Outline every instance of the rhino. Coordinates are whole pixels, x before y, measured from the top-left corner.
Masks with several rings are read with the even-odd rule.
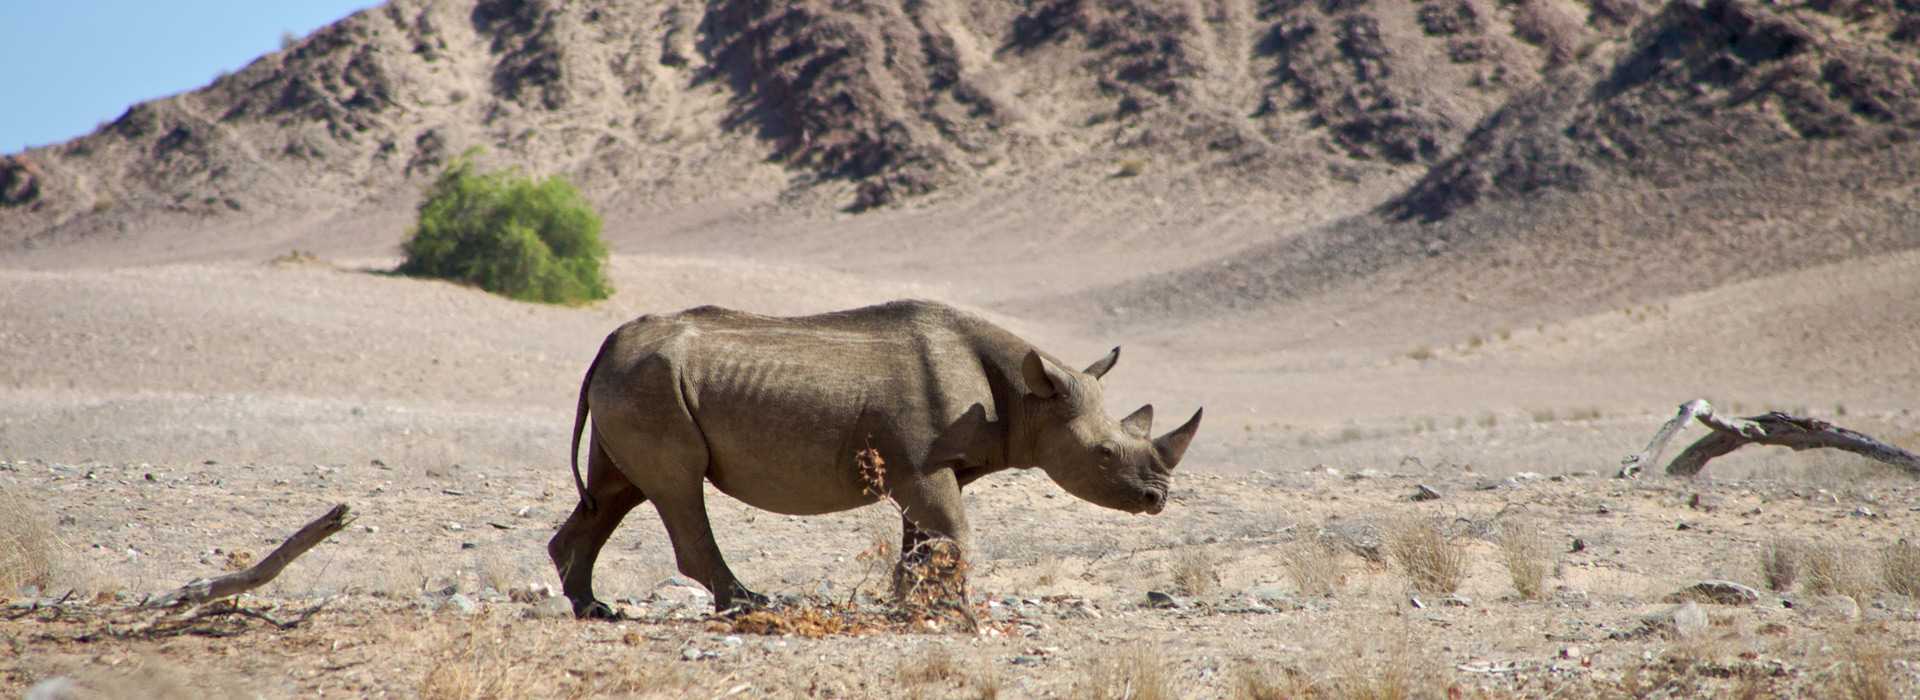
[[[599,551],[626,514],[644,501],[653,501],[670,538],[679,571],[711,591],[716,610],[765,606],[767,598],[746,588],[726,564],[712,532],[704,501],[703,481],[745,504],[780,514],[807,515],[848,510],[878,502],[856,465],[856,454],[871,447],[887,464],[882,490],[904,508],[902,552],[935,537],[951,538],[963,555],[972,550],[961,490],[982,476],[1012,468],[1039,468],[1068,493],[1097,505],[1134,513],[1158,514],[1167,504],[1170,476],[1198,430],[1203,410],[1160,438],[1150,438],[1151,404],[1117,421],[1103,410],[1100,379],[1116,364],[1119,347],[1079,372],[977,315],[926,300],[898,302],[802,317],[773,317],[709,306],[632,320],[608,335],[583,377],[573,426],[571,463],[580,501],[547,546],[577,618],[619,619],[619,613],[593,596],[592,573]],[[580,437],[592,417],[585,479],[579,474]]]

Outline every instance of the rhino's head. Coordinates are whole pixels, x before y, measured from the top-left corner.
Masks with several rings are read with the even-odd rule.
[[[1186,424],[1158,438],[1149,437],[1153,411],[1150,404],[1117,421],[1105,412],[1099,380],[1116,362],[1120,351],[1116,347],[1109,355],[1078,373],[1034,351],[1028,351],[1021,370],[1029,392],[1022,399],[1031,461],[1041,467],[1052,480],[1077,497],[1102,506],[1135,513],[1159,513],[1166,505],[1170,474],[1183,455],[1199,425],[1202,413],[1198,410]]]

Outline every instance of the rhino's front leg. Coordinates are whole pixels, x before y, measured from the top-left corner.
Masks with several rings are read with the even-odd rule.
[[[951,539],[956,545],[963,560],[972,555],[971,535],[964,512],[960,489],[952,469],[941,468],[907,482],[894,485],[892,497],[903,509],[901,556],[894,573],[894,592],[897,597],[909,587],[910,567],[922,564],[930,553],[926,544],[937,538]]]

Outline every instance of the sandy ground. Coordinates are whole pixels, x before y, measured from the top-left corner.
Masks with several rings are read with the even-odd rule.
[[[1888,349],[1913,339],[1880,330],[1915,313],[1890,299],[1911,289],[1920,257],[1894,256],[1525,328],[1476,330],[1447,345],[1391,331],[1396,304],[1333,296],[1256,318],[1203,321],[1183,330],[1008,314],[999,294],[935,275],[855,275],[827,265],[726,256],[616,257],[616,299],[574,310],[518,304],[453,285],[384,276],[382,259],[222,262],[1,273],[0,475],[12,521],[50,527],[53,576],[44,590],[7,592],[0,684],[9,693],[64,675],[112,695],[747,696],[1103,697],[1163,677],[1176,697],[1355,692],[1398,681],[1420,695],[1635,696],[1746,691],[1786,696],[1837,693],[1864,667],[1901,694],[1915,693],[1920,624],[1915,601],[1887,591],[1879,553],[1917,530],[1920,488],[1851,456],[1752,448],[1715,462],[1701,481],[1607,479],[1679,401],[1703,395],[1738,413],[1780,408],[1819,415],[1911,447],[1920,423],[1906,408],[1916,375]],[[1128,349],[1108,384],[1114,414],[1151,399],[1168,416],[1205,404],[1209,418],[1176,483],[1175,503],[1160,517],[1123,516],[1075,500],[1034,472],[998,475],[968,493],[980,546],[972,581],[990,629],[808,638],[741,634],[705,617],[704,598],[672,582],[671,552],[651,508],[635,511],[602,558],[600,590],[638,619],[609,625],[540,618],[542,607],[507,594],[554,581],[542,545],[573,503],[563,448],[578,376],[603,333],[637,313],[709,303],[796,314],[906,296],[943,298],[984,312],[1059,355],[1091,358],[1115,342]],[[858,555],[898,526],[884,508],[804,519],[758,513],[715,493],[710,498],[722,546],[750,584],[781,596],[877,594],[882,573]],[[337,501],[352,504],[359,519],[241,604],[283,621],[325,603],[294,630],[228,614],[171,635],[152,632],[160,615],[130,609],[142,597],[263,554],[282,536]],[[1467,558],[1459,602],[1414,588],[1403,565],[1367,544],[1425,523],[1450,536]],[[1838,554],[1843,582],[1766,591],[1759,561],[1765,544],[1802,541]],[[1707,605],[1705,630],[1650,627],[1676,590],[1704,579],[1732,579],[1762,591],[1752,605]],[[1537,535],[1546,580],[1537,599],[1519,596],[1504,564],[1503,532]],[[1335,572],[1332,596],[1297,580],[1300,569]],[[1408,502],[1417,482],[1440,489],[1440,501]],[[1179,595],[1179,608],[1152,608],[1149,591]],[[1345,321],[1386,326],[1348,333]]]

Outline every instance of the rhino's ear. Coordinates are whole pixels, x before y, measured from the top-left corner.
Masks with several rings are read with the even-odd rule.
[[[1121,425],[1124,430],[1136,437],[1145,438],[1150,437],[1151,424],[1153,416],[1153,408],[1151,403],[1143,406],[1122,420]]]
[[[1039,398],[1047,399],[1067,395],[1071,388],[1071,380],[1066,371],[1058,367],[1035,351],[1030,349],[1023,362],[1023,378],[1027,385],[1029,393]]]
[[[1090,365],[1083,372],[1098,379],[1103,378],[1106,373],[1110,371],[1119,358],[1121,348],[1116,346],[1106,356]]]

